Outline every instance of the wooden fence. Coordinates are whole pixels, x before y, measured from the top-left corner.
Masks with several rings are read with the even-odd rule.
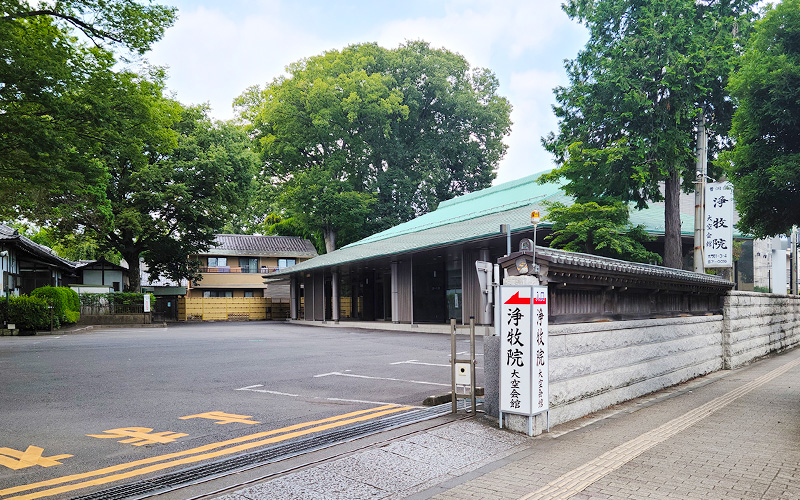
[[[288,300],[274,299],[267,297],[208,298],[196,297],[178,298],[178,321],[236,321],[259,320],[281,320],[289,317],[289,305]]]

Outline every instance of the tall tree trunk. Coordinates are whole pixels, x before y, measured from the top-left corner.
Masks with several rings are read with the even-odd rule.
[[[141,286],[139,252],[124,252],[122,255],[125,260],[128,264],[128,271],[129,283],[125,290],[127,292],[141,292]]]
[[[682,269],[682,263],[681,227],[680,212],[680,186],[681,180],[679,172],[676,167],[665,180],[665,228],[664,251],[664,265],[671,268]]]
[[[323,230],[323,235],[326,249],[326,253],[332,253],[336,248],[336,237],[337,233],[335,229],[325,228]]]

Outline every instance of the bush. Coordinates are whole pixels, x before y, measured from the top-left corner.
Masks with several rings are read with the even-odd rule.
[[[142,306],[144,293],[125,293],[113,292],[111,293],[84,293],[79,296],[79,301],[82,306],[94,308],[103,308],[107,305],[109,310],[118,312],[130,309],[128,306]],[[149,293],[150,297],[151,307],[155,305],[155,296]]]
[[[7,307],[5,301],[2,302],[2,307],[7,312],[8,323],[13,323],[21,330],[32,330],[49,328],[50,321],[49,304],[45,299],[37,297],[31,297],[23,295],[18,297],[9,297]]]
[[[38,297],[47,300],[53,307],[53,319],[55,328],[59,328],[65,324],[75,323],[79,320],[80,312],[80,302],[77,292],[67,287],[52,287],[48,286],[35,289],[31,294],[32,297]]]

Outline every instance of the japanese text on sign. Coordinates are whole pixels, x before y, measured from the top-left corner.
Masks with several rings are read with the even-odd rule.
[[[532,415],[548,410],[548,380],[547,376],[549,365],[547,343],[547,288],[536,286],[502,286],[501,291],[501,311],[498,331],[501,337],[500,362],[500,408],[502,412]]]
[[[704,267],[731,267],[733,263],[732,247],[733,237],[733,219],[734,211],[733,188],[730,182],[707,183],[705,190],[704,251]]]

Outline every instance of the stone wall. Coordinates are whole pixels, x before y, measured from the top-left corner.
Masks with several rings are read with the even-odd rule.
[[[131,314],[122,314],[92,315],[82,314],[78,323],[80,325],[112,325],[145,324],[152,324],[152,318],[151,313],[133,313]]]
[[[575,419],[609,406],[721,369],[723,365],[721,345],[722,316],[700,316],[662,319],[556,325],[550,326],[550,423],[553,425]]]
[[[800,342],[800,297],[787,295],[746,292],[730,292],[724,299],[723,343],[725,368],[735,368],[767,355],[797,346]]]
[[[550,355],[550,426],[578,418],[620,402],[632,399],[724,368],[736,368],[767,355],[800,346],[800,297],[748,292],[730,292],[725,296],[723,315],[695,316],[658,319],[549,325]],[[484,338],[485,360],[485,410],[488,415],[497,416],[499,408],[498,381],[500,337],[494,336]],[[525,423],[510,415],[504,425],[525,433]],[[540,432],[546,422],[538,417],[534,424],[535,433]]]

